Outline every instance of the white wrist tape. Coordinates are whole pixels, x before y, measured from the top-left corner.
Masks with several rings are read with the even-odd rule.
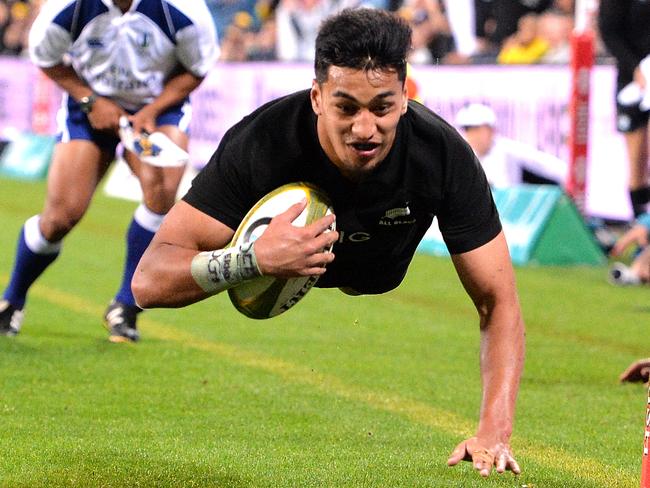
[[[242,282],[261,276],[254,251],[253,244],[249,242],[239,246],[198,253],[191,262],[191,274],[199,286],[207,293],[215,294],[230,288]]]

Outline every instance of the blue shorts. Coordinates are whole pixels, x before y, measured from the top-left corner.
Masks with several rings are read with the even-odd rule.
[[[118,135],[111,131],[99,131],[92,128],[86,114],[82,112],[77,101],[66,95],[57,115],[58,132],[57,137],[57,142],[67,142],[73,140],[88,140],[93,142],[103,150],[114,152],[120,141]],[[166,125],[176,126],[184,132],[188,133],[191,116],[191,107],[188,99],[183,102],[168,109],[157,117],[156,122],[157,126]]]

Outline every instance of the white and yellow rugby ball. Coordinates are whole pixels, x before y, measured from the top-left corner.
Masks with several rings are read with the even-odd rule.
[[[310,184],[301,182],[296,182],[284,185],[269,193],[256,203],[243,219],[234,236],[230,246],[236,246],[253,241],[261,235],[273,217],[285,211],[291,206],[306,198],[308,205],[292,224],[299,226],[305,226],[333,212],[329,198],[321,190]],[[276,316],[286,311],[302,299],[318,280],[318,276],[302,277],[285,279],[268,276],[261,276],[231,288],[228,293],[232,303],[242,314],[254,319],[264,319]]]

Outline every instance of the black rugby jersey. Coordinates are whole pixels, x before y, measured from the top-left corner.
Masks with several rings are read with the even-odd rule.
[[[235,230],[248,211],[260,198],[283,184],[299,181],[312,183],[327,193],[332,202],[340,237],[334,246],[335,259],[316,283],[320,287],[349,287],[361,293],[382,293],[396,287],[402,280],[419,243],[435,215],[450,253],[461,253],[477,248],[493,239],[502,228],[485,175],[472,150],[454,129],[423,105],[410,100],[408,110],[400,119],[394,144],[385,160],[361,182],[355,183],[345,179],[327,157],[319,144],[316,129],[317,119],[310,102],[309,90],[304,90],[268,103],[244,118],[227,132],[210,161],[194,180],[183,200]]]

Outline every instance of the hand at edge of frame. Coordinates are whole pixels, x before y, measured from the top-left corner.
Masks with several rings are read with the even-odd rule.
[[[619,377],[620,382],[641,382],[648,383],[650,376],[650,358],[636,360],[627,367],[625,371]]]

